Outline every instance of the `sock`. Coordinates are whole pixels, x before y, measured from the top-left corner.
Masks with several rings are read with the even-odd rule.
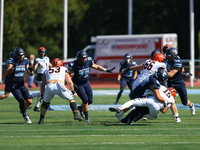
[[[84,112],[85,116],[85,119],[88,119],[89,118],[88,114],[88,110],[87,112]]]
[[[74,115],[75,117],[77,114],[77,107],[75,102],[71,102],[70,104],[70,108],[71,108]]]
[[[41,102],[40,101],[40,97],[38,97],[37,100],[35,107],[38,107],[39,108]]]

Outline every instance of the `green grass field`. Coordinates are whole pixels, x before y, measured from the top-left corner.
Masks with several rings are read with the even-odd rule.
[[[27,111],[31,117],[33,124],[25,124],[24,120],[19,112],[18,102],[12,97],[0,101],[0,150],[19,150],[26,149],[31,150],[42,149],[53,150],[57,149],[70,150],[113,150],[142,149],[147,150],[174,149],[179,150],[200,149],[200,110],[197,108],[195,116],[191,116],[189,109],[179,110],[180,117],[182,121],[180,124],[176,124],[172,117],[170,109],[166,114],[160,114],[159,118],[155,120],[139,121],[130,126],[120,123],[114,115],[116,114],[108,111],[89,111],[90,123],[80,122],[73,120],[73,116],[71,111],[48,111],[45,118],[45,123],[42,125],[38,125],[39,113],[35,112],[31,109]],[[94,104],[114,104],[116,96],[94,96]],[[52,105],[67,105],[70,103],[58,97],[55,97],[52,101]],[[188,95],[189,99],[196,104],[200,104],[199,99],[200,95]],[[123,95],[120,100],[120,104],[122,104],[128,100],[128,95]],[[81,100],[76,97],[77,104],[81,104]],[[33,99],[33,107],[35,104],[37,99]],[[181,99],[177,98],[179,104]]]

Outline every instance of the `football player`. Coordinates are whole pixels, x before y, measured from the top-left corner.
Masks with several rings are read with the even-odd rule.
[[[149,114],[143,115],[149,119],[157,119],[159,115],[159,111],[161,111],[163,114],[167,112],[167,111],[170,107],[176,109],[177,113],[177,116],[174,118],[176,123],[180,123],[181,121],[179,117],[178,118],[178,114],[177,107],[176,106],[174,97],[176,96],[176,92],[174,88],[171,88],[173,87],[167,89],[166,87],[161,85],[160,89],[159,90],[161,97],[163,97],[165,99],[165,103],[164,104],[157,101],[158,100],[154,97],[156,96],[152,96],[145,98],[137,98],[130,101],[129,102],[130,104],[131,102],[133,106],[142,107],[148,107],[149,109]],[[137,109],[133,109],[125,118],[123,118],[121,122],[124,123],[131,124],[131,123],[133,119],[135,123],[137,121],[143,116],[140,114],[140,110],[138,113]]]
[[[168,78],[168,76],[167,72],[163,69],[159,69],[156,73],[146,78],[132,91],[131,95],[131,99],[141,98],[143,97],[143,93],[148,89],[152,91],[153,91],[154,95],[158,102],[163,103],[165,103],[165,99],[161,96],[159,90],[162,84],[163,85],[164,85]],[[125,111],[128,109],[132,108],[132,102],[130,101],[128,101],[119,108],[115,109],[116,108],[109,108],[110,111],[115,111],[116,113],[117,111],[116,116],[120,121],[123,119],[124,110]],[[149,109],[146,107],[140,106],[142,107],[136,107],[136,111],[139,113],[136,115],[140,115],[139,119],[145,115],[145,114],[149,114]],[[177,109],[175,110],[174,108],[174,114],[178,115],[177,110]],[[135,116],[134,117],[135,119]]]
[[[130,70],[129,72],[123,73],[121,71],[122,69],[132,67],[130,66],[135,66],[137,65],[136,62],[132,61],[132,55],[129,53],[128,53],[124,55],[124,61],[120,63],[120,69],[118,74],[117,81],[116,83],[119,84],[120,82],[120,90],[117,96],[117,98],[115,104],[118,104],[118,102],[127,84],[129,88],[131,91],[133,83],[135,80],[137,76],[137,70]],[[121,79],[121,83],[120,81]]]
[[[76,92],[74,90],[73,83],[68,73],[69,73],[68,69],[65,67],[63,67],[63,62],[58,58],[57,58],[52,61],[52,67],[49,67],[51,68],[45,70],[44,73],[42,80],[41,89],[41,97],[43,100],[42,107],[41,105],[40,119],[38,123],[39,124],[43,124],[44,122],[44,118],[51,101],[55,95],[57,95],[69,101],[70,103],[70,108],[71,108],[74,115],[74,119],[76,120],[83,121],[83,119],[82,118],[78,116],[76,102],[73,96],[77,96]],[[68,83],[69,89],[66,88],[64,84],[66,80],[67,85]],[[46,88],[45,86],[46,84]]]
[[[29,71],[28,66],[29,68],[29,60],[25,57],[25,53],[23,49],[21,48],[16,48],[14,52],[14,58],[9,59],[8,63],[8,67],[6,71],[6,75],[8,76],[9,80],[9,87],[10,91],[19,103],[19,107],[24,118],[26,123],[32,123],[30,119],[28,113],[27,115],[26,110],[32,103],[32,99],[30,94],[27,88],[24,83],[24,77],[23,79],[24,73],[26,70],[29,75],[33,75],[35,73]]]
[[[167,59],[167,69],[169,78],[168,81],[168,86],[171,87],[175,88],[181,99],[182,104],[190,107],[191,113],[193,115],[195,115],[195,108],[193,103],[189,100],[188,100],[186,87],[185,84],[183,76],[182,69],[183,65],[181,60],[179,56],[178,55],[178,50],[175,48],[171,48],[167,51],[166,55]]]
[[[68,68],[70,72],[70,76],[72,77],[73,82],[76,86],[75,90],[82,101],[82,105],[77,107],[80,112],[82,117],[85,118],[85,122],[90,122],[89,120],[88,109],[88,105],[92,104],[93,100],[93,95],[89,80],[90,74],[89,76],[90,68],[92,68],[101,71],[107,72],[111,73],[115,68],[114,66],[112,69],[107,69],[99,65],[95,64],[91,57],[88,57],[87,53],[85,51],[81,50],[77,52],[77,60],[76,60],[72,62],[68,65]]]
[[[33,71],[36,72],[36,82],[38,83],[40,91],[41,91],[41,85],[43,74],[45,70],[52,66],[50,62],[50,60],[46,55],[47,51],[46,53],[46,48],[44,47],[39,47],[37,51],[38,52],[38,56],[34,61]],[[34,112],[35,111],[39,112],[40,111],[39,107],[41,102],[40,100],[40,96],[41,96],[40,92],[38,93],[32,94],[33,99],[34,97],[38,97],[37,100],[36,104],[34,108]]]
[[[5,86],[4,90],[4,94],[0,95],[0,100],[5,99],[3,98],[8,98],[10,94],[10,91],[8,83],[9,83],[9,79],[6,75],[4,82]],[[12,57],[13,60],[14,55],[14,51],[13,51],[9,53],[9,56],[6,62],[6,66],[5,64],[6,70],[8,66],[8,63]]]

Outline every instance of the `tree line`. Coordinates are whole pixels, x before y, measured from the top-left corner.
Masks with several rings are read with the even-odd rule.
[[[43,45],[47,50],[47,54],[51,60],[56,57],[63,59],[63,23],[64,1],[60,0],[6,0],[4,3],[4,22],[3,45],[3,61],[6,61],[8,54],[16,48],[21,46],[25,51],[27,56],[30,54],[37,56],[37,49]],[[98,35],[124,35],[128,33],[128,0],[68,0],[68,57],[74,57],[79,49],[83,49],[86,45],[90,44],[90,37]],[[189,14],[189,0],[133,0],[133,34],[146,34],[169,33],[178,33],[178,48],[180,57],[184,59],[190,59]],[[198,35],[200,28],[199,11],[200,1],[194,0],[195,20],[195,46],[196,60],[199,56]]]

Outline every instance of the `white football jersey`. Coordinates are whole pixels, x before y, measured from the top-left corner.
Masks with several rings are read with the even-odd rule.
[[[45,70],[44,74],[46,75],[46,82],[50,81],[51,80],[62,80],[64,84],[65,82],[65,73],[69,70],[65,67],[63,66],[59,67],[60,66],[56,67],[52,67],[46,70]]]
[[[39,74],[43,74],[45,70],[49,68],[49,63],[50,61],[48,57],[46,56],[45,56],[42,58],[37,57],[35,60],[35,64],[37,63],[41,64],[39,65],[38,66],[36,70],[36,73]]]
[[[148,59],[144,64],[142,72],[139,74],[133,85],[132,90],[133,91],[145,78],[153,74],[158,71],[159,68],[166,68],[166,64],[162,62],[154,61],[150,59]]]

